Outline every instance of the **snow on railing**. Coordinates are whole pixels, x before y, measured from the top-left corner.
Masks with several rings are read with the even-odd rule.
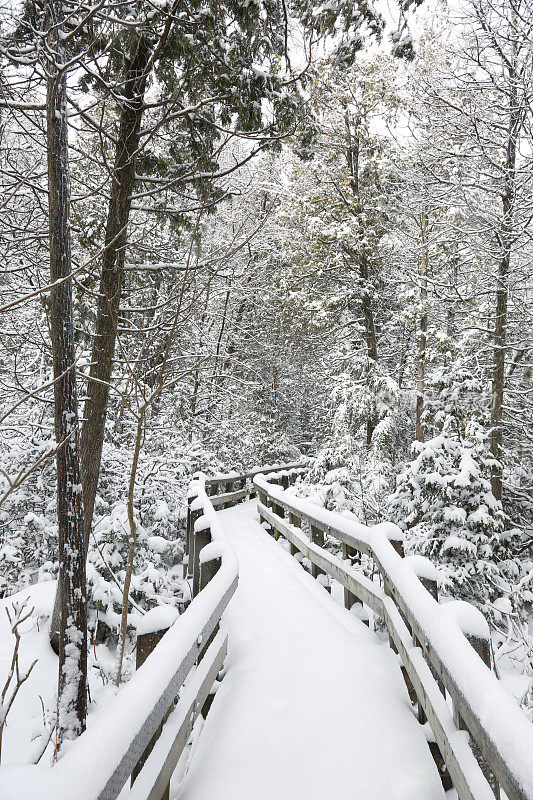
[[[189,500],[196,517],[193,532],[206,545],[197,558],[197,589],[185,612],[177,618],[130,680],[101,712],[97,714],[81,737],[73,742],[59,761],[53,767],[33,766],[9,766],[0,768],[0,800],[116,800],[132,772],[136,778],[128,797],[132,800],[158,800],[164,795],[178,760],[186,745],[195,720],[202,709],[225,658],[227,647],[227,636],[219,630],[219,621],[236,589],[238,580],[238,563],[235,553],[225,538],[213,507],[206,493],[203,475],[197,477],[190,487]],[[146,628],[145,634],[153,634],[153,625]],[[174,706],[179,691],[180,697]]]
[[[214,507],[218,509],[228,508],[244,500],[254,496],[253,480],[256,475],[265,474],[272,476],[277,475],[285,487],[294,482],[299,475],[305,474],[309,467],[309,461],[303,461],[286,464],[269,465],[262,467],[256,467],[247,472],[242,473],[232,472],[207,478],[202,477],[204,489]],[[189,541],[189,523],[187,527]]]
[[[420,722],[429,722],[435,740],[430,746],[445,783],[451,780],[460,800],[493,800],[500,797],[500,784],[510,800],[533,800],[533,727],[490,669],[490,646],[488,626],[479,610],[467,603],[438,603],[436,577],[430,563],[421,557],[403,558],[403,532],[390,522],[367,528],[352,517],[326,510],[275,485],[280,479],[257,475],[253,481],[259,497],[258,508],[260,519],[271,528],[276,538],[282,535],[290,542],[292,555],[300,552],[311,561],[313,575],[327,585],[330,575],[345,588],[345,604],[349,607],[359,600],[383,619],[387,627],[391,645],[399,655],[405,680],[412,700],[418,704]],[[343,557],[366,555],[372,559],[383,581],[383,588],[323,548],[326,534],[343,543]],[[362,619],[368,616],[365,609],[354,609]]]
[[[306,472],[310,463],[306,460],[287,464],[278,464],[252,468],[250,471],[242,473],[232,472],[205,479],[205,490],[210,497],[214,507],[227,508],[253,495],[253,478],[259,474],[277,475],[283,479],[283,484],[287,486],[294,481],[297,476]]]

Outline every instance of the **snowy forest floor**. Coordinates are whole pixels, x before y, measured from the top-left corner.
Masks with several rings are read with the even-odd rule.
[[[11,633],[5,609],[27,600],[28,609],[34,609],[30,618],[21,625],[20,662],[21,671],[25,671],[33,661],[37,662],[27,681],[22,685],[8,718],[2,744],[2,765],[27,763],[39,746],[37,738],[43,731],[44,723],[52,717],[55,711],[57,691],[58,660],[49,643],[49,620],[55,596],[56,581],[51,580],[33,585],[0,601],[0,686],[4,683],[9,670],[13,651],[14,638]],[[96,653],[101,664],[112,661],[113,656],[105,644],[89,648],[88,671],[91,702],[89,709],[89,725],[91,715],[96,714],[114,695],[115,689],[94,665]],[[40,763],[49,763],[53,755],[53,742],[51,742]]]

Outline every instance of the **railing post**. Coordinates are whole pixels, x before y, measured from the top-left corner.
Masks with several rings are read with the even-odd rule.
[[[183,572],[183,577],[187,578],[189,571],[189,565],[191,561],[191,551],[192,553],[191,538],[192,540],[191,533],[192,526],[191,517],[191,506],[193,498],[191,497],[187,497],[186,531],[186,547],[185,547],[187,559],[187,564],[184,563]]]
[[[491,670],[491,649],[490,630],[484,616],[480,610],[471,604],[463,601],[452,601],[443,606],[447,612],[453,615],[469,643],[487,667]],[[454,705],[454,721],[459,730],[465,730],[469,733],[472,751],[495,796],[496,800],[500,800],[500,786],[489,765],[483,756],[479,747]]]
[[[199,564],[199,592],[203,590],[218,571],[221,565],[221,558],[214,558]],[[198,663],[202,659],[205,653],[219,631],[219,624],[218,622],[207,642],[202,642],[202,648],[198,657]],[[212,700],[208,698],[202,709],[202,714],[205,718],[210,707]]]
[[[344,604],[346,609],[350,610],[353,605],[360,602],[355,595],[346,588],[344,588]],[[342,550],[343,560],[346,560],[357,554],[357,551],[352,547],[342,542]]]
[[[232,490],[233,482],[231,481],[226,481],[224,485],[224,493],[230,493]],[[227,508],[231,507],[231,502],[226,502],[228,503],[223,504],[222,508]]]
[[[214,558],[199,564],[199,592],[203,590],[218,571],[221,565],[221,558]],[[220,627],[219,623],[217,623],[212,633],[206,642],[202,642],[202,648],[198,657],[198,662],[200,662],[219,631]],[[204,718],[206,718],[212,704],[214,697],[214,693],[210,692],[207,697],[202,707],[201,713]]]
[[[191,510],[190,507],[197,498],[193,497],[189,505],[188,514],[188,555],[187,576],[189,579],[193,579],[196,543],[194,530],[195,524],[202,514],[202,510],[200,509]]]
[[[136,670],[141,667],[160,641],[170,627],[166,627],[137,635],[136,654]],[[170,707],[161,724],[157,729],[131,773],[131,786],[139,774],[157,741],[161,733],[164,724],[173,707]],[[160,800],[169,800],[170,782],[166,787],[161,796]]]
[[[258,491],[259,502],[266,507],[268,498],[266,493],[260,489]],[[263,525],[266,521],[264,517],[260,514],[259,515],[260,524]]]
[[[294,514],[289,512],[289,522],[296,527],[300,528],[302,527],[302,523],[301,519]],[[294,544],[290,543],[290,551],[292,556],[294,556],[299,552],[298,548]]]
[[[283,507],[279,505],[273,500],[272,508],[274,513],[281,518],[285,518],[285,511]],[[280,533],[275,526],[274,528],[274,537],[276,541],[279,540]]]
[[[320,529],[312,525],[310,527],[310,538],[313,543],[320,547],[324,547],[325,539],[324,532]],[[331,594],[331,586],[324,570],[320,569],[316,564],[312,564],[312,574],[315,579],[322,575],[328,580],[328,584],[324,588]]]
[[[193,581],[192,594],[193,598],[196,597],[200,590],[200,571],[201,573],[199,555],[204,546],[205,546],[211,542],[211,532],[209,526],[207,528],[194,532],[194,548],[193,571]]]

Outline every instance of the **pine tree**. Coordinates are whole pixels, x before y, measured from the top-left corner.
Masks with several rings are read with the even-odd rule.
[[[520,573],[518,562],[511,556],[519,540],[519,533],[506,523],[501,502],[494,497],[491,486],[491,474],[494,467],[494,459],[491,453],[487,406],[483,399],[484,384],[474,377],[459,359],[458,363],[449,365],[433,378],[434,395],[431,405],[433,436],[425,441],[413,441],[414,458],[398,476],[396,491],[392,497],[390,507],[393,518],[407,533],[407,539],[411,549],[428,557],[437,565],[440,586],[445,593],[478,604],[485,613],[491,613],[491,602],[505,594]]]

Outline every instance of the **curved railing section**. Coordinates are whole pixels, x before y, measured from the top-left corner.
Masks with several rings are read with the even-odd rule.
[[[287,486],[295,481],[298,476],[306,473],[309,467],[307,461],[302,461],[286,464],[268,465],[257,467],[247,472],[241,473],[232,472],[205,479],[205,487],[214,507],[219,508],[229,507],[254,495],[253,480],[258,475],[277,476],[282,485]]]
[[[326,584],[330,575],[345,588],[345,605],[361,602],[383,620],[387,628],[391,646],[398,653],[411,699],[418,704],[419,721],[429,724],[435,741],[430,746],[445,785],[453,783],[460,800],[493,800],[500,797],[500,784],[509,800],[531,800],[533,796],[533,727],[490,669],[490,645],[488,625],[480,611],[470,604],[457,601],[438,604],[435,570],[429,561],[419,556],[403,558],[403,532],[390,522],[369,528],[350,517],[326,510],[278,486],[278,478],[258,475],[254,478],[260,518],[276,537],[283,536],[290,542],[292,554],[300,552],[311,562],[313,575]],[[356,559],[362,554],[372,558],[381,582],[372,581],[346,560],[350,556]],[[340,559],[324,548],[325,536],[331,537],[342,544],[344,558]],[[365,617],[365,607],[360,616]]]
[[[205,704],[226,656],[227,636],[219,630],[219,622],[236,589],[238,581],[238,563],[235,553],[226,540],[212,504],[206,494],[203,476],[197,476],[190,486],[189,501],[195,515],[195,528],[207,546],[198,554],[197,591],[186,609],[163,635],[157,635],[158,643],[131,679],[114,698],[90,723],[89,727],[68,749],[54,767],[28,766],[1,767],[0,772],[0,797],[4,800],[27,798],[43,800],[116,800],[131,775],[133,781],[128,800],[159,800],[166,797],[171,776],[186,745],[195,721]]]

